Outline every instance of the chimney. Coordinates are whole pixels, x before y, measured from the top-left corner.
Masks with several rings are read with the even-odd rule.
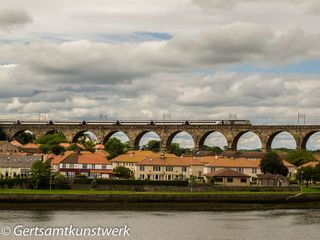
[[[161,160],[164,160],[165,158],[165,153],[166,152],[162,151],[160,157]]]

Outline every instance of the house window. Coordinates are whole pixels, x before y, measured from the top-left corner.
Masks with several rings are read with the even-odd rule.
[[[87,164],[83,164],[82,167],[83,169],[87,169]]]
[[[155,175],[155,180],[158,180],[159,178],[159,176],[157,175]]]
[[[92,164],[91,169],[95,169],[95,164]]]
[[[173,166],[166,166],[166,171],[173,171]]]
[[[69,168],[74,168],[74,164],[69,164]]]
[[[153,166],[153,171],[161,171],[161,167],[159,166]],[[158,177],[157,174],[156,176]]]
[[[167,178],[169,180],[171,180],[171,175],[168,175]]]
[[[102,166],[102,169],[106,169],[106,165],[104,163]]]
[[[185,166],[182,167],[182,172],[186,172],[187,171],[187,167]]]
[[[211,172],[215,172],[215,168],[213,166],[211,169]]]
[[[233,178],[227,178],[227,182],[230,183],[234,182],[233,181]]]
[[[144,171],[145,170],[145,166],[140,166],[140,171]]]
[[[219,177],[217,177],[216,179],[215,177],[215,182],[223,182],[223,179]]]
[[[68,177],[73,177],[71,178],[75,177],[75,172],[69,172],[67,173]]]
[[[140,179],[144,179],[144,174],[140,174]]]
[[[245,178],[241,178],[240,181],[242,183],[247,183],[247,179]]]
[[[257,173],[257,168],[252,168],[252,173],[255,174]]]
[[[236,170],[241,173],[243,173],[243,168],[237,168]]]
[[[66,168],[66,164],[64,162],[62,165],[62,168]]]

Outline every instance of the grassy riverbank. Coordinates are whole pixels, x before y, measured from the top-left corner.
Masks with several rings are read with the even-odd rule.
[[[290,194],[294,195],[300,193],[309,194],[320,193],[320,187],[308,187],[310,188],[302,187],[302,191],[288,192],[265,192],[243,191],[225,191],[203,192],[163,192],[159,191],[151,192],[145,192],[123,191],[114,191],[92,190],[47,190],[25,189],[0,189],[0,194],[30,194],[51,195],[49,194],[55,195],[59,194],[74,195],[74,194],[89,195],[95,194],[100,195],[119,194],[124,195],[128,194],[129,195],[135,194],[152,195],[157,195],[161,194],[170,195],[196,195],[219,194],[230,194],[234,195],[237,194],[241,195],[245,194],[253,195],[278,194]]]
[[[276,209],[298,208],[302,209],[315,208],[320,209],[320,188],[311,187],[309,188],[303,188],[302,191],[280,192],[274,192],[226,191],[204,192],[145,192],[123,191],[74,190],[37,190],[15,189],[0,189],[0,210],[6,210],[10,209],[17,210],[68,210],[73,209],[84,210],[140,210],[144,211],[155,210],[204,211],[241,210]]]

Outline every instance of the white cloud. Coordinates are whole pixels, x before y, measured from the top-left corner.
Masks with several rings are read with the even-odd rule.
[[[24,26],[25,25],[32,22],[32,18],[31,16],[26,10],[18,8],[4,8],[0,9],[0,29],[6,30],[7,31]]]

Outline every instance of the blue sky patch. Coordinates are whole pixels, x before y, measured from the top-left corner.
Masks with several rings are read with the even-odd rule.
[[[156,41],[167,41],[171,39],[173,37],[170,34],[161,32],[132,32],[134,33],[116,34],[106,34],[97,36],[96,40],[100,41],[113,43],[124,42],[135,42]]]
[[[310,60],[301,62],[294,64],[287,65],[279,67],[259,67],[247,64],[243,65],[238,65],[227,69],[225,70],[243,73],[279,73],[288,74],[292,73],[303,74],[320,74],[320,59],[315,59],[317,60]]]

